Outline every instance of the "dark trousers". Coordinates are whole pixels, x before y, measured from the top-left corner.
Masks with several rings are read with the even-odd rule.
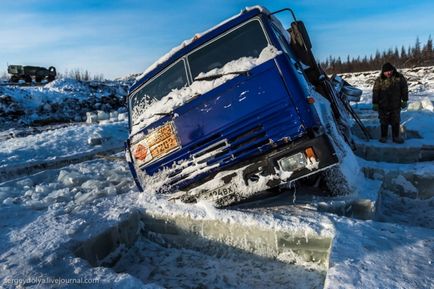
[[[387,111],[383,111],[379,110],[379,116],[381,128],[381,137],[383,138],[387,138],[388,134],[388,126],[391,125],[392,129],[392,136],[394,139],[399,138],[400,132],[400,110]]]

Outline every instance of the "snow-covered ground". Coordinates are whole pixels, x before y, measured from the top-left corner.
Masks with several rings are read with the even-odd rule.
[[[2,120],[0,127],[1,130],[11,127],[42,124],[73,122],[78,122],[86,120],[86,112],[99,110],[107,112],[121,110],[125,110],[125,98],[133,78],[131,77],[114,81],[78,81],[74,79],[66,78],[60,78],[41,86],[30,86],[8,85],[0,83],[0,116]]]
[[[0,151],[0,170],[9,170],[19,165],[52,161],[62,157],[69,157],[91,152],[113,147],[122,147],[122,143],[127,136],[126,122],[121,122],[104,124],[74,125],[48,131],[39,134],[16,138],[11,138],[3,141]],[[100,138],[103,145],[93,145],[87,140],[94,138]]]
[[[434,281],[434,198],[434,164],[432,160],[416,163],[388,163],[351,156],[365,176],[358,178],[358,196],[323,197],[310,195],[296,187],[270,201],[220,210],[205,202],[190,204],[168,201],[166,197],[152,192],[138,193],[122,153],[110,154],[111,150],[121,148],[126,137],[126,121],[117,121],[56,127],[33,134],[14,133],[14,128],[8,127],[6,137],[0,139],[0,232],[0,283],[3,288],[76,288],[78,283],[84,288],[432,288]],[[380,144],[375,140],[358,142],[380,151],[406,154],[406,149],[434,148],[434,114],[426,100],[434,100],[433,68],[403,70],[410,81],[410,108],[401,114],[407,130],[417,131],[421,138],[410,139],[399,148],[394,144]],[[113,228],[124,222],[121,230],[136,226],[142,234],[147,226],[131,217],[137,215],[165,215],[174,220],[193,219],[192,225],[184,229],[202,233],[179,236],[175,243],[166,243],[158,233],[125,237],[131,246],[111,244]],[[346,80],[365,89],[361,104],[355,105],[366,123],[375,125],[376,114],[369,110],[372,81],[378,72],[345,75]],[[355,219],[358,198],[375,202],[380,194],[381,206],[365,215],[369,220]],[[319,248],[325,244],[331,246],[325,262],[301,257],[308,247]],[[96,267],[80,256],[78,248],[85,248],[102,255],[105,248],[118,248],[109,253],[110,257],[95,261]],[[199,248],[193,245],[208,236],[207,232],[219,237],[214,240],[223,249]],[[292,239],[301,244],[299,252],[288,249],[279,252],[279,241],[283,238],[290,244]],[[248,236],[254,237],[259,232],[266,232],[265,236],[251,242]],[[233,233],[246,234],[245,240],[238,242]],[[214,224],[214,230],[194,224]],[[89,245],[95,240],[100,240],[94,247]],[[269,247],[259,247],[261,241]],[[238,229],[224,231],[233,226]]]
[[[427,97],[433,101],[434,95],[434,67],[419,67],[415,68],[411,68],[399,70],[406,78],[408,83],[410,96],[410,102],[419,101]],[[351,83],[353,85],[363,90],[364,92],[361,100],[361,104],[371,103],[372,88],[376,78],[379,76],[380,71],[367,71],[369,72],[347,73],[342,75],[344,79]]]

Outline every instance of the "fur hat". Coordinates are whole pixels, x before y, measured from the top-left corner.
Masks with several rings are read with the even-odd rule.
[[[395,68],[391,63],[387,62],[383,64],[382,68],[382,72],[389,71],[394,71],[395,69]]]

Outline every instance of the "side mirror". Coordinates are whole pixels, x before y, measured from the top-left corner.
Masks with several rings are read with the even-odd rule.
[[[270,14],[270,16],[284,11],[288,11],[291,13],[292,17],[295,21],[291,23],[290,29],[289,27],[287,30],[293,38],[297,41],[300,46],[305,46],[306,50],[310,50],[312,47],[311,42],[304,24],[302,21],[298,21],[295,16],[293,10],[288,8],[284,8],[274,12]]]
[[[310,50],[312,47],[311,41],[304,24],[302,21],[296,21],[291,23],[291,27],[290,29],[296,36],[297,41],[303,42],[299,45],[303,45],[303,43],[307,50]]]

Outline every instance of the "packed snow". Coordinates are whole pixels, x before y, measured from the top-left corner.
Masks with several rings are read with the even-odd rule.
[[[18,138],[11,138],[4,141],[0,149],[0,169],[5,169],[22,164],[54,160],[57,158],[84,153],[96,150],[101,147],[90,145],[87,141],[90,136],[100,137],[106,146],[118,147],[127,136],[127,124],[124,122],[117,122],[117,123],[97,125],[74,125],[34,135],[30,135]]]
[[[60,78],[41,86],[0,85],[0,116],[3,120],[0,126],[1,130],[12,126],[13,127],[42,124],[70,122],[80,122],[85,120],[86,113],[99,110],[108,112],[113,111],[125,111],[125,100],[131,80],[115,81],[80,81],[68,78]]]
[[[411,110],[411,103],[417,103],[424,99],[433,100],[434,98],[434,67],[417,67],[415,68],[408,68],[399,70],[405,77],[408,83],[410,96],[409,103],[409,110]],[[363,90],[364,92],[362,96],[360,104],[363,105],[372,103],[372,88],[376,78],[380,75],[380,71],[367,71],[369,72],[347,73],[341,76],[353,85]],[[432,103],[426,102],[427,106],[432,108]]]
[[[45,168],[58,167],[69,163],[81,161],[94,158],[98,154],[112,153],[123,149],[123,144],[128,134],[127,121],[116,121],[112,122],[84,125],[71,125],[41,132],[42,133],[26,135],[22,137],[14,137],[3,140],[0,149],[0,181],[3,181],[13,176],[17,176],[34,172]]]
[[[126,121],[80,123],[21,134],[12,126],[1,139],[0,165],[4,172],[37,163],[42,165],[64,158],[80,159],[84,154],[96,155],[94,160],[83,159],[76,163],[28,171],[24,174],[6,175],[0,182],[0,283],[3,288],[76,288],[78,282],[82,288],[172,288],[182,286],[190,288],[431,288],[434,283],[434,222],[433,217],[434,161],[404,164],[369,161],[356,156],[344,146],[339,151],[345,156],[340,171],[347,176],[350,185],[358,190],[354,194],[336,197],[314,196],[302,204],[305,194],[296,187],[272,206],[255,206],[248,208],[217,209],[204,200],[192,205],[166,200],[169,196],[150,191],[139,193],[130,174],[122,153],[98,156],[99,152],[114,148],[121,148],[126,137]],[[184,218],[279,232],[284,231],[304,238],[309,245],[317,238],[332,240],[325,270],[315,262],[304,259],[291,250],[268,260],[231,247],[229,238],[222,237],[223,250],[216,254],[182,247],[165,246],[140,234],[131,246],[121,245],[111,253],[112,263],[93,267],[86,260],[75,255],[77,247],[97,238],[124,221],[130,220],[133,214],[166,215],[176,219]],[[422,138],[408,139],[401,148],[434,147],[434,114],[430,108],[434,99],[432,68],[403,70],[404,76],[409,76],[410,90],[409,108],[402,112],[402,120],[407,129],[417,131]],[[365,89],[362,102],[354,105],[369,125],[378,122],[375,112],[370,111],[372,81],[380,72],[345,74],[346,80]],[[367,199],[378,206],[371,220],[356,220],[346,210],[354,210],[357,199]],[[318,98],[317,108],[324,111],[320,117],[328,118],[327,105]],[[87,140],[96,133],[100,144]],[[341,205],[345,210],[341,215],[333,210]],[[377,140],[369,140],[368,145],[377,148]],[[389,143],[380,147],[387,149],[399,146]],[[62,86],[49,88],[62,91]],[[95,251],[105,247],[102,243]],[[342,145],[338,138],[335,145]]]

